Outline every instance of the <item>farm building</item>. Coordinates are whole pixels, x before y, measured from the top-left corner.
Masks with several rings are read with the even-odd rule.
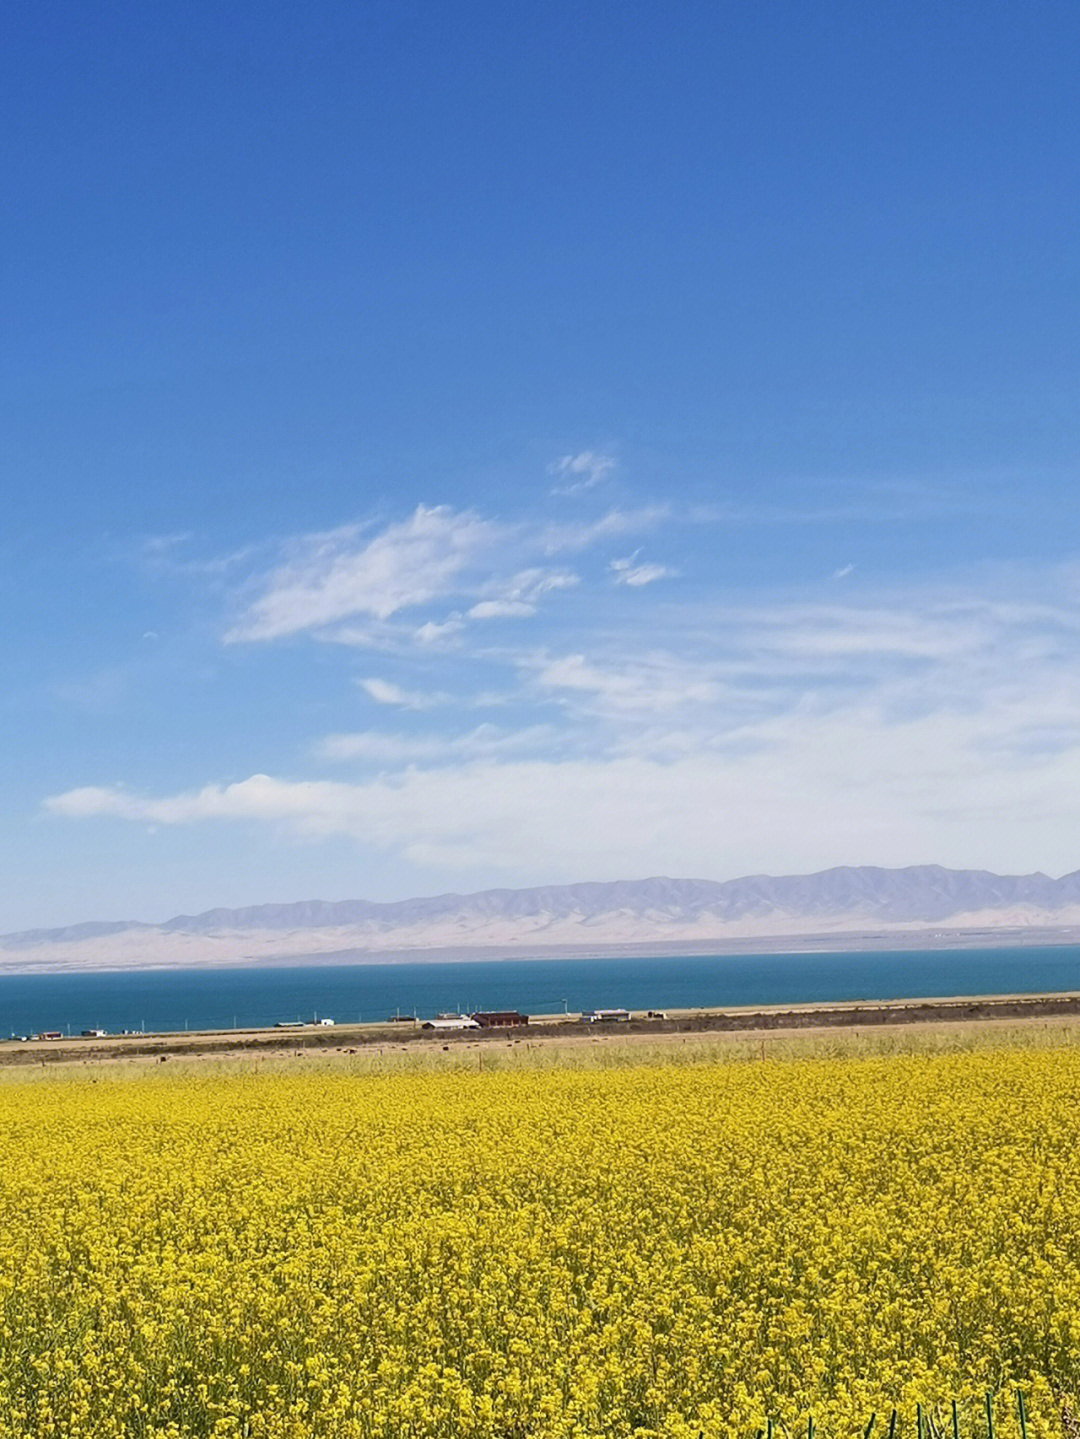
[[[479,1024],[474,1017],[466,1015],[458,1015],[440,1014],[433,1019],[425,1021],[421,1027],[426,1030],[443,1031],[456,1031],[479,1028]]]
[[[515,1011],[500,1011],[498,1012],[476,1012],[470,1017],[475,1021],[477,1026],[483,1029],[494,1028],[523,1026],[528,1024],[528,1016]]]
[[[583,1023],[629,1023],[631,1016],[628,1010],[620,1008],[585,1010],[581,1017]]]

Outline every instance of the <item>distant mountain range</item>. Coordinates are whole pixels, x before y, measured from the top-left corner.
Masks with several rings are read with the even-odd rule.
[[[1045,875],[1003,876],[987,872],[917,866],[908,868],[840,867],[808,875],[778,877],[757,875],[723,882],[666,878],[481,891],[388,903],[310,901],[209,911],[156,924],[128,922],[85,923],[59,929],[27,931],[0,937],[0,970],[120,968],[284,962],[307,958],[375,959],[464,957],[494,951],[518,956],[647,947],[698,947],[715,943],[763,948],[763,941],[791,940],[799,948],[811,937],[851,943],[860,937],[907,937],[908,942],[971,931],[1001,935],[1018,930],[1063,930],[1080,926],[1080,870],[1055,880]]]

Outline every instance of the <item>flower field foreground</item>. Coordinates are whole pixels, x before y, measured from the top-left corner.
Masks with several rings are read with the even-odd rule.
[[[0,1434],[7,1436],[386,1436],[747,1436],[773,1418],[793,1433],[858,1436],[871,1412],[913,1414],[959,1402],[963,1436],[985,1436],[984,1391],[1025,1391],[1032,1439],[1062,1433],[1051,1384],[1075,1400],[1080,1362],[1080,1051],[1013,1049],[948,1054],[491,1072],[205,1074],[198,1070],[8,1083],[0,1087]],[[997,1439],[1018,1435],[1013,1406],[1003,1401]]]

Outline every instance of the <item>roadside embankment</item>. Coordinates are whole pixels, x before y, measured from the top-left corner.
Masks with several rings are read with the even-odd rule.
[[[627,1021],[589,1024],[570,1014],[531,1016],[529,1027],[431,1031],[414,1022],[239,1030],[128,1035],[6,1042],[0,1046],[0,1066],[249,1054],[297,1051],[352,1052],[373,1046],[446,1047],[522,1040],[570,1042],[606,1036],[629,1036],[770,1034],[788,1031],[873,1029],[909,1025],[979,1026],[1003,1021],[1018,1022],[1080,1017],[1080,992],[1063,994],[941,998],[864,1003],[673,1010],[656,1019],[636,1014]]]

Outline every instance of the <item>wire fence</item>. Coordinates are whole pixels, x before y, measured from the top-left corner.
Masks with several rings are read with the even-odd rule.
[[[905,1434],[910,1439],[995,1439],[995,1397],[987,1391],[977,1429],[964,1426],[959,1403],[951,1400],[950,1411],[944,1418],[938,1408],[917,1404],[914,1415],[908,1412],[906,1421],[900,1410],[893,1406],[886,1423],[878,1424],[879,1412],[872,1413],[862,1432],[862,1439],[901,1439]],[[811,1414],[807,1419],[805,1430],[792,1431],[782,1420],[769,1418],[765,1427],[757,1430],[753,1439],[803,1439],[823,1439]],[[1059,1408],[1064,1439],[1080,1439],[1080,1422],[1062,1395],[1054,1391]],[[1027,1406],[1022,1391],[1016,1388],[1010,1400],[1015,1406],[1021,1439],[1029,1439]],[[705,1439],[703,1430],[698,1439]]]

